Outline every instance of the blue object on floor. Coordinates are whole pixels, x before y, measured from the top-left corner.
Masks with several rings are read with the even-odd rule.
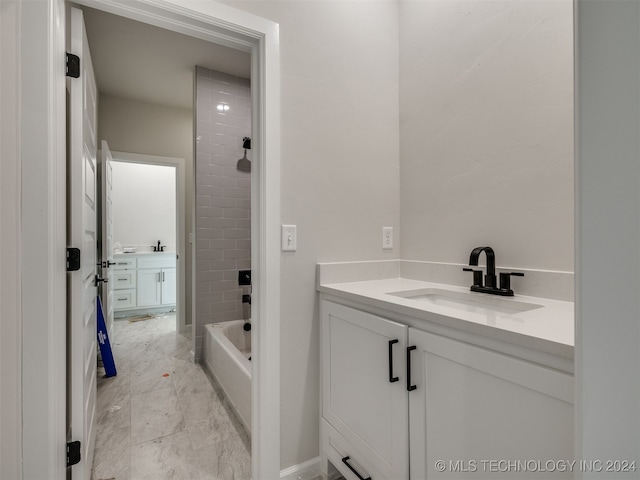
[[[105,377],[117,376],[117,372],[110,344],[100,298],[98,295],[97,300],[97,337],[100,349],[101,356],[105,370]]]

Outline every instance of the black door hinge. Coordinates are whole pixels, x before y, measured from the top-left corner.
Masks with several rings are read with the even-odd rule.
[[[80,253],[80,249],[71,247],[67,247],[66,264],[66,271],[75,271],[79,270],[81,266]]]
[[[80,74],[80,60],[78,56],[67,52],[66,55],[66,76],[74,78],[79,78]]]
[[[75,465],[81,461],[81,442],[79,441],[67,442],[67,467]]]

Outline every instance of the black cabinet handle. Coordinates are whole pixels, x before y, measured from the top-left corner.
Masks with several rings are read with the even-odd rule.
[[[411,384],[411,351],[415,350],[418,347],[414,346],[409,346],[411,347],[407,347],[407,391],[411,391],[416,390],[417,386]]]
[[[388,345],[389,367],[389,382],[392,383],[399,381],[399,379],[397,376],[393,377],[393,345],[399,342],[398,338],[393,340],[389,340]]]
[[[358,473],[353,466],[349,463],[347,462],[351,459],[349,458],[351,457],[347,456],[343,458],[342,457],[342,462],[361,480],[371,480],[371,478],[369,475],[366,479]]]

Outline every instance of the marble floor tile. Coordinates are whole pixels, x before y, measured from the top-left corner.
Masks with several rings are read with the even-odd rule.
[[[98,376],[97,423],[92,480],[200,479],[205,480],[249,480],[251,476],[250,439],[218,387],[216,389],[202,367],[192,362],[191,343],[186,337],[175,333],[175,315],[167,315],[136,322],[117,320],[112,348],[118,373],[116,377],[105,378],[103,369]]]
[[[215,445],[198,448],[196,451],[197,457],[203,471],[208,472],[211,480],[249,480],[251,477],[251,463],[250,452],[241,441],[232,441],[219,445]]]
[[[171,376],[177,393],[181,397],[186,395],[213,391],[211,384],[201,365],[195,364],[189,361],[180,359],[173,357],[172,361],[174,369],[174,375]]]
[[[168,360],[164,357],[156,360],[140,362],[133,365],[131,369],[131,394],[141,393],[173,387],[173,383],[171,377],[173,370]]]
[[[129,428],[131,423],[131,395],[128,393],[123,397],[114,402],[101,405],[99,403],[96,412],[96,425],[102,434],[96,438],[96,445],[103,437],[107,438],[113,430],[124,428]]]
[[[130,458],[131,454],[130,431],[130,427],[125,427],[106,431],[102,430],[100,435],[96,435],[96,444],[94,452],[93,473],[92,477],[96,480],[104,480],[113,478],[119,480],[130,480]]]
[[[131,441],[134,445],[181,431],[185,429],[184,418],[174,389],[172,385],[166,388],[131,395]]]
[[[131,476],[137,480],[203,480],[213,478],[210,474],[203,469],[203,465],[199,461],[186,432],[179,432],[133,446],[131,450]]]
[[[104,372],[99,372],[97,380],[97,400],[98,408],[101,409],[105,406],[115,404],[121,401],[130,394],[130,375],[125,373],[120,373],[113,377],[104,377]]]

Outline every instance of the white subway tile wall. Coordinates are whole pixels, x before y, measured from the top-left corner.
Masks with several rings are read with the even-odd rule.
[[[250,80],[196,66],[196,223],[196,360],[201,360],[205,324],[244,318],[250,315],[250,309],[240,301],[245,290],[238,286],[238,270],[251,269],[250,190],[250,173],[237,170],[236,163],[244,154],[243,137],[251,137],[251,113]],[[251,150],[247,150],[247,158],[252,159]]]

